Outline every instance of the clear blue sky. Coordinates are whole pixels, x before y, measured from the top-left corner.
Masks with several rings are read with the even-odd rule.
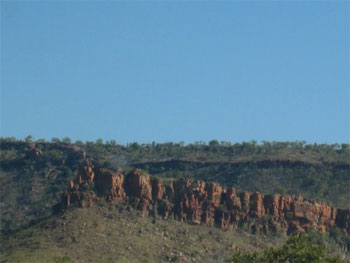
[[[97,2],[1,1],[1,136],[23,138],[30,133],[35,139],[67,136],[75,140],[116,139],[119,143],[181,141],[190,142],[214,139],[231,141],[270,140],[302,140],[321,143],[349,142],[350,129],[349,58],[349,1],[295,1],[279,3],[274,1],[258,2],[213,1],[147,2]]]

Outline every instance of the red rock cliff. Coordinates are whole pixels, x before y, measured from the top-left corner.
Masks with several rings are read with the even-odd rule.
[[[97,196],[104,197],[110,203],[118,204],[125,201],[146,214],[156,215],[165,218],[172,216],[183,222],[188,222],[210,226],[217,226],[223,229],[234,229],[241,225],[245,225],[254,231],[280,230],[289,233],[303,233],[311,229],[325,232],[334,226],[338,227],[345,233],[350,234],[350,210],[334,208],[327,204],[312,200],[305,199],[301,196],[277,195],[264,195],[260,193],[243,192],[238,195],[234,188],[226,189],[216,183],[209,183],[197,180],[181,179],[164,186],[160,178],[152,178],[138,169],[126,175],[120,169],[115,172],[105,169],[96,168],[87,160],[86,165],[81,169],[75,182],[71,181],[68,190],[63,196],[62,204],[64,208],[75,206],[83,207],[93,205]],[[97,195],[93,192],[88,191],[93,185]]]

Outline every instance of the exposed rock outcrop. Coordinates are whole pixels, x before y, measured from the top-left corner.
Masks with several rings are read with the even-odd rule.
[[[304,233],[311,229],[323,232],[329,231],[332,227],[339,227],[345,234],[350,234],[350,210],[334,208],[327,204],[293,195],[264,195],[260,193],[244,192],[238,194],[234,188],[225,188],[216,183],[208,183],[200,180],[182,179],[174,181],[166,185],[162,184],[162,179],[150,177],[137,168],[125,176],[121,169],[115,172],[107,169],[95,168],[91,162],[86,161],[85,165],[80,171],[75,181],[70,181],[69,190],[64,194],[61,206],[65,208],[72,206],[83,207],[93,205],[97,196],[105,198],[110,203],[116,204],[125,202],[140,210],[146,215],[150,214],[164,218],[173,217],[183,222],[188,222],[210,226],[217,226],[223,229],[235,229],[241,225],[245,225],[254,231],[267,232],[271,230],[279,230],[289,233]],[[94,187],[95,191],[88,191]]]

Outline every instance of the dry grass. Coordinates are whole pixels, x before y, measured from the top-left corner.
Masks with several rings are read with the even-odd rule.
[[[284,242],[286,237],[282,236],[276,237],[261,235],[254,235],[241,231],[223,231],[219,229],[187,224],[172,219],[166,220],[156,219],[149,217],[140,217],[139,212],[132,209],[112,207],[99,207],[71,210],[58,217],[53,217],[36,224],[29,228],[11,235],[2,245],[2,255],[1,262],[143,262],[222,262],[238,249],[245,250],[254,250],[271,245],[275,246]]]

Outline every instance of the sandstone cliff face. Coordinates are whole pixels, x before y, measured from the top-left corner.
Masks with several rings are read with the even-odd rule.
[[[110,203],[116,204],[125,202],[142,211],[144,215],[152,215],[164,218],[173,217],[183,222],[188,222],[210,226],[217,226],[223,229],[236,229],[239,225],[244,225],[255,231],[267,232],[271,230],[285,231],[289,234],[296,233],[304,233],[310,229],[325,232],[336,226],[346,234],[350,234],[350,210],[334,208],[324,203],[306,199],[301,196],[277,195],[264,195],[260,193],[243,192],[238,194],[234,188],[226,189],[216,183],[209,183],[198,180],[182,179],[173,182],[167,185],[163,184],[161,179],[150,177],[138,169],[126,175],[120,170],[114,172],[107,169],[96,168],[87,160],[85,165],[80,171],[76,180],[70,182],[69,189],[63,196],[62,204],[63,208],[74,206],[83,207],[93,205],[98,195],[105,198]],[[97,193],[85,191],[94,184]]]

